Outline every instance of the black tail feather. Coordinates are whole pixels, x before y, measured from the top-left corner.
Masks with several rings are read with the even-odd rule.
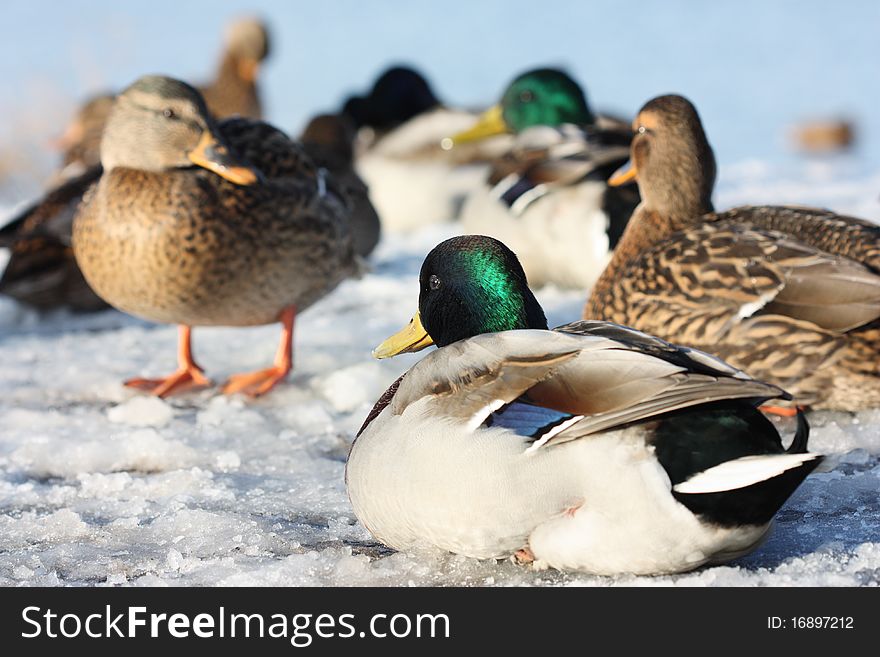
[[[795,436],[790,446],[786,451],[791,454],[802,453],[807,453],[807,447],[810,431],[810,426],[803,411],[799,408],[797,412],[797,427]]]

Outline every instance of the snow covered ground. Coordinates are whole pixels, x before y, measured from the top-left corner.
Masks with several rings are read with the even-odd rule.
[[[532,571],[509,563],[480,562],[450,555],[394,553],[375,542],[354,517],[345,493],[343,471],[350,442],[371,406],[388,384],[419,358],[418,354],[380,362],[370,359],[370,349],[407,320],[417,305],[417,271],[427,250],[457,230],[455,225],[427,228],[409,238],[387,236],[373,259],[373,272],[347,283],[299,318],[295,343],[295,372],[286,384],[258,402],[205,391],[163,401],[137,394],[119,385],[126,376],[167,374],[174,367],[176,328],[154,325],[111,311],[85,317],[61,313],[44,318],[0,296],[0,585],[641,585],[877,585],[880,581],[880,412],[813,415],[812,448],[832,455],[820,471],[811,476],[779,514],[776,529],[762,549],[731,564],[673,577],[615,579]],[[718,208],[744,202],[796,202],[822,205],[880,220],[880,173],[864,174],[856,162],[840,159],[781,169],[756,161],[721,168]],[[195,354],[216,382],[231,373],[261,367],[271,360],[279,334],[278,325],[251,329],[196,329]],[[538,295],[553,325],[579,317],[584,295],[545,288]]]

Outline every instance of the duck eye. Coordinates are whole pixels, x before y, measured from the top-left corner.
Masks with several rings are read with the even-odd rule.
[[[528,90],[525,90],[521,92],[519,97],[521,102],[528,103],[534,100],[534,95],[532,91]]]
[[[643,125],[640,125],[637,131],[640,134],[644,134],[647,132],[647,128]]]
[[[168,108],[167,108],[163,110],[163,114],[165,118],[172,119],[170,118],[175,118],[175,113],[172,109]]]
[[[429,282],[429,286],[431,290],[436,290],[440,288],[441,282],[439,278],[435,275],[431,275]]]

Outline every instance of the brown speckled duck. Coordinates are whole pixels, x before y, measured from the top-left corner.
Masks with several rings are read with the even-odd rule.
[[[101,176],[100,157],[101,136],[115,99],[114,95],[106,94],[90,99],[78,112],[57,145],[62,151],[63,168],[55,176],[49,190],[43,197],[11,219],[0,231],[0,246],[11,248],[11,257],[0,279],[0,292],[40,310],[65,307],[82,312],[104,309],[107,305],[86,285],[70,249],[72,218],[84,192]],[[215,80],[201,89],[209,110],[217,119],[237,115],[258,119],[263,116],[256,81],[260,64],[270,51],[266,25],[255,19],[240,19],[228,27],[224,54]]]
[[[642,200],[584,309],[584,317],[618,322],[672,341],[711,352],[757,378],[777,384],[793,394],[797,405],[853,411],[880,405],[880,225],[814,208],[760,206],[713,212],[711,196],[715,178],[715,160],[694,106],[683,97],[671,95],[653,99],[642,108],[633,125],[636,134],[631,149],[631,169],[612,178],[612,185],[636,177]]]
[[[146,76],[120,94],[106,128],[101,150],[104,173],[85,197],[73,222],[73,246],[78,264],[89,284],[103,299],[120,310],[155,321],[181,324],[178,371],[162,379],[133,379],[126,384],[164,396],[190,386],[209,384],[190,352],[191,326],[252,326],[280,321],[285,329],[273,367],[232,377],[222,391],[262,395],[286,377],[292,366],[292,335],[295,315],[322,297],[356,269],[346,207],[322,171],[311,162],[302,147],[268,124],[246,119],[230,119],[217,124],[210,116],[201,95],[189,85],[166,77]]]

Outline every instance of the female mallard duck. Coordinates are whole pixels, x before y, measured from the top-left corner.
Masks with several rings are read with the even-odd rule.
[[[407,232],[429,224],[451,221],[456,218],[466,194],[480,186],[488,170],[488,161],[508,147],[508,139],[504,137],[482,143],[469,144],[452,150],[442,148],[443,139],[468,127],[476,120],[474,113],[443,106],[423,76],[410,67],[395,66],[383,72],[368,95],[348,98],[341,112],[352,120],[359,133],[355,167],[370,189],[370,196],[380,216],[383,228],[392,232]]]
[[[302,147],[268,124],[236,118],[215,124],[198,92],[187,84],[166,77],[146,76],[120,94],[106,128],[100,152],[104,173],[83,200],[73,223],[73,249],[82,273],[96,293],[117,309],[155,321],[181,324],[179,370],[162,380],[134,379],[127,384],[164,396],[192,384],[208,384],[192,357],[189,340],[191,326],[252,326],[280,321],[285,328],[273,368],[231,377],[223,392],[265,393],[285,377],[292,367],[292,334],[295,315],[329,292],[355,267],[349,225],[341,199],[334,192],[329,178],[309,160]]]
[[[533,286],[551,283],[570,288],[588,288],[596,281],[639,199],[634,186],[622,189],[610,189],[605,181],[628,157],[631,134],[628,127],[599,122],[589,106],[581,88],[568,74],[556,69],[536,69],[520,75],[506,88],[500,104],[487,111],[476,126],[452,138],[455,146],[493,135],[511,132],[517,136],[512,148],[496,161],[485,183],[469,194],[461,213],[464,232],[488,234],[507,243],[518,255]]]
[[[773,424],[755,407],[765,400],[786,395],[778,387],[754,380],[710,355],[668,343],[628,328],[606,322],[578,322],[550,330],[515,255],[501,243],[483,236],[462,236],[442,242],[427,256],[420,273],[419,311],[408,327],[379,346],[376,357],[440,346],[395,382],[374,407],[352,446],[346,473],[348,492],[357,517],[377,539],[396,549],[436,548],[479,558],[517,557],[553,567],[601,574],[678,572],[732,559],[753,549],[767,533],[773,515],[822,457],[805,452],[809,428],[801,414],[793,443],[786,451]]]
[[[299,140],[313,162],[329,172],[340,189],[351,202],[350,216],[352,236],[355,253],[363,257],[368,256],[377,245],[380,237],[380,220],[370,200],[368,188],[354,170],[353,142],[355,137],[354,128],[344,115],[324,114],[312,118],[300,136]]]
[[[611,180],[611,184],[636,176],[643,200],[587,302],[583,317],[620,322],[678,343],[709,351],[756,377],[786,388],[798,405],[852,411],[880,404],[880,226],[825,210],[796,207],[743,207],[715,213],[710,199],[715,177],[715,160],[694,106],[681,96],[661,96],[645,104],[633,124],[632,169]]]
[[[41,310],[65,307],[84,312],[103,309],[107,306],[86,284],[77,266],[70,247],[72,218],[84,193],[101,175],[100,158],[101,136],[115,100],[114,95],[102,95],[92,99],[81,108],[57,145],[63,152],[63,168],[56,175],[50,190],[38,201],[9,221],[0,232],[0,245],[11,248],[11,257],[0,279],[0,292]],[[201,88],[209,109],[216,118],[238,115],[259,119],[262,112],[255,81],[261,61],[268,55],[268,34],[262,22],[252,19],[242,19],[230,25],[227,34],[226,47],[215,81]]]

